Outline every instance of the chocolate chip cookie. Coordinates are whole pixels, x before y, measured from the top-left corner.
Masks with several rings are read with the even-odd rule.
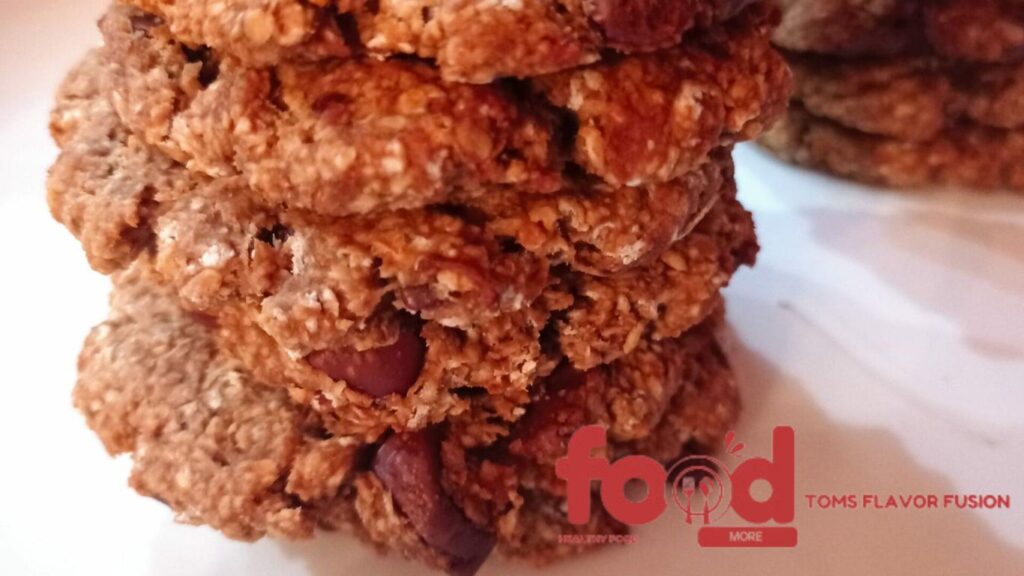
[[[470,0],[313,0],[251,0],[225,3],[208,0],[130,0],[131,4],[166,22],[175,37],[192,46],[208,46],[252,66],[272,65],[289,60],[343,59],[369,55],[380,59],[404,54],[434,61],[446,81],[487,83],[503,77],[529,77],[581,66],[598,61],[609,52],[648,52],[679,44],[688,31],[707,29],[734,16],[753,0],[508,0],[485,2]]]
[[[628,57],[525,82],[473,86],[444,83],[433,67],[421,62],[358,59],[313,64],[289,63],[249,70],[209,49],[197,52],[174,40],[166,26],[137,26],[138,12],[115,7],[103,19],[110,99],[128,130],[192,171],[216,178],[241,177],[261,204],[292,207],[332,216],[369,213],[381,209],[412,209],[462,198],[487,195],[496,186],[512,186],[520,193],[544,194],[563,189],[566,176],[580,171],[614,187],[660,185],[679,179],[706,163],[714,149],[756,136],[782,111],[791,81],[787,67],[766,41],[775,11],[755,5],[720,30],[706,32],[692,42],[656,54]]]
[[[312,537],[317,530],[341,530],[453,574],[472,575],[493,551],[543,563],[587,548],[565,543],[566,536],[628,533],[595,499],[589,523],[573,526],[565,515],[567,487],[554,471],[576,429],[594,424],[606,430],[608,458],[643,455],[663,462],[716,449],[740,411],[737,388],[713,331],[724,319],[723,289],[759,252],[753,220],[737,199],[731,148],[766,132],[788,103],[792,74],[769,40],[781,14],[772,3],[749,0],[124,0],[100,19],[104,42],[72,71],[59,91],[49,127],[61,152],[47,179],[51,214],[79,240],[92,267],[115,280],[109,319],[91,333],[81,354],[74,403],[111,454],[131,454],[133,488],[166,504],[182,522],[208,525],[235,539]],[[992,103],[991,117],[1012,118],[1013,108]]]

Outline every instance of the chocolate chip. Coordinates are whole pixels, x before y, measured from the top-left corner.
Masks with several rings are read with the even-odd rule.
[[[607,40],[612,47],[634,50],[646,50],[674,45],[679,42],[683,32],[693,26],[696,9],[694,0],[593,0],[588,3],[591,18],[602,29]]]
[[[452,389],[452,393],[462,399],[484,398],[488,395],[488,391],[484,388],[478,387],[467,387],[460,387]]]
[[[567,362],[563,362],[544,381],[545,388],[550,395],[559,391],[575,389],[585,384],[586,380],[587,374],[575,368]]]
[[[442,467],[440,451],[440,436],[436,428],[425,431],[397,434],[385,441],[374,458],[373,471],[390,492],[398,507],[407,518],[417,533],[427,544],[447,556],[451,563],[449,570],[452,574],[469,576],[476,572],[489,555],[495,544],[495,536],[470,522],[445,491],[442,484]]]
[[[358,22],[354,14],[348,13],[342,13],[335,16],[335,23],[346,45],[355,53],[360,53],[363,51]]]
[[[394,394],[404,394],[411,388],[418,378],[424,364],[426,348],[424,341],[411,328],[400,331],[397,341],[391,345],[359,352],[353,348],[345,348],[315,352],[307,357],[308,363],[314,368],[323,372],[336,381],[344,381],[351,387],[372,397],[379,398]]]
[[[509,450],[514,455],[538,462],[550,462],[564,454],[571,434],[588,423],[586,419],[585,400],[581,397],[588,378],[597,376],[596,372],[581,372],[565,361],[540,384],[544,395],[532,403],[526,413],[515,425],[511,435]]]
[[[201,63],[198,79],[201,86],[205,88],[209,86],[215,82],[219,75],[219,63],[214,57],[212,50],[207,46],[201,46],[197,48],[192,48],[183,45],[182,48],[187,61],[194,63]]]
[[[514,238],[508,237],[497,237],[496,239],[503,254],[521,254],[525,253],[525,249]]]
[[[269,86],[268,90],[267,99],[276,109],[282,112],[286,112],[290,109],[284,98],[282,84],[280,78],[275,69],[270,69],[268,73]]]

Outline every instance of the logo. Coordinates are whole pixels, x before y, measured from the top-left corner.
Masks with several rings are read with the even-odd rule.
[[[598,482],[600,500],[608,513],[622,523],[635,526],[649,523],[663,514],[669,506],[663,486],[668,484],[673,502],[687,524],[701,523],[697,541],[704,547],[794,547],[797,543],[797,530],[789,525],[795,518],[795,433],[791,427],[776,427],[774,433],[771,459],[761,457],[743,458],[740,454],[744,447],[742,443],[733,444],[735,436],[731,431],[727,436],[728,454],[738,460],[732,467],[712,456],[693,456],[682,459],[668,469],[652,458],[632,454],[610,463],[607,458],[592,456],[595,450],[603,450],[607,445],[606,430],[598,425],[580,428],[570,439],[567,455],[556,462],[556,475],[567,483],[568,519],[574,525],[585,525],[591,517],[592,483]],[[717,526],[730,509],[748,525],[741,526]],[[627,486],[632,483],[644,484],[644,495],[634,498],[628,497]]]

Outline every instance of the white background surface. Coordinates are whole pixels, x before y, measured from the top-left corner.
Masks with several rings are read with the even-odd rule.
[[[545,573],[590,576],[609,574],[1020,574],[1024,563],[1024,197],[959,193],[898,194],[862,188],[784,167],[749,147],[738,153],[744,201],[755,211],[765,251],[756,270],[742,272],[728,293],[731,323],[728,346],[744,388],[746,410],[738,432],[750,455],[767,454],[771,428],[784,423],[797,429],[797,493],[1008,493],[1013,507],[1002,511],[814,511],[798,501],[799,546],[792,550],[704,550],[697,547],[695,531],[670,514],[639,530],[640,542],[551,567]],[[177,526],[163,505],[138,497],[126,487],[128,461],[111,461],[70,405],[77,350],[89,327],[104,318],[107,281],[89,270],[75,240],[48,217],[44,196],[45,170],[56,154],[45,130],[52,93],[63,73],[96,38],[93,23],[103,1],[3,0],[0,10],[0,348],[0,574],[152,575],[293,574],[415,574],[420,568],[401,560],[384,559],[341,536],[329,535],[301,545],[266,541],[253,545],[229,542],[208,529]],[[520,565],[491,561],[480,574],[541,573]]]

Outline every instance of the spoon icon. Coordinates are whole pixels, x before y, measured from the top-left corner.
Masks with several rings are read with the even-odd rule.
[[[704,525],[710,524],[709,496],[712,488],[712,482],[710,478],[703,478],[699,484],[699,487],[703,497],[703,513],[702,513]]]

